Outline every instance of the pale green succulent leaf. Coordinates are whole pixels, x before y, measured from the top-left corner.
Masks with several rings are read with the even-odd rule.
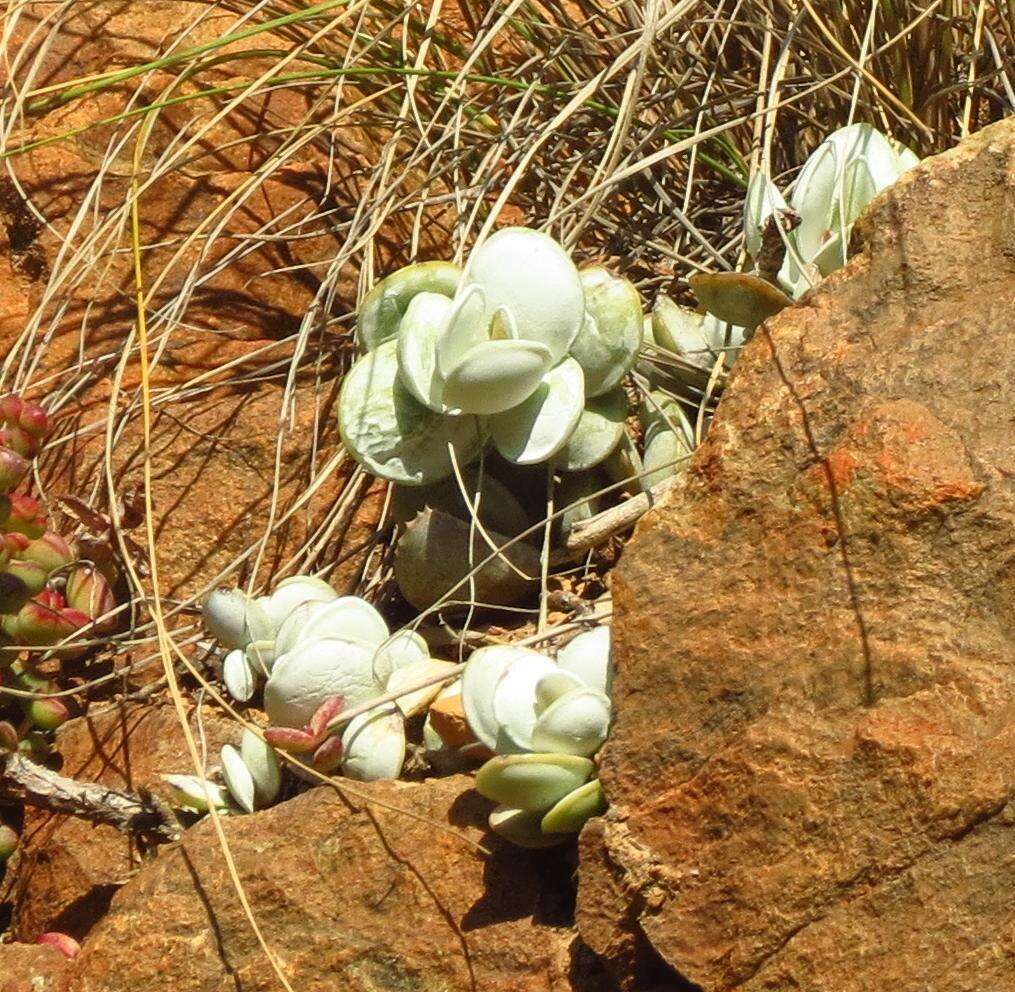
[[[465,284],[456,297],[447,318],[446,325],[436,342],[436,366],[439,375],[445,380],[452,371],[472,349],[490,339],[489,329],[490,315],[482,288],[478,286]]]
[[[503,306],[509,310],[515,321],[519,340],[539,342],[549,348],[553,364],[559,362],[567,353],[580,329],[584,312],[584,296],[578,272],[567,252],[552,238],[543,233],[520,227],[500,229],[473,252],[466,268],[465,283],[482,286],[489,313]]]
[[[374,645],[335,637],[326,637],[299,644],[277,660],[265,687],[264,706],[272,726],[302,728],[323,703],[336,696],[342,697],[347,706],[359,705],[381,694],[384,688],[376,682],[373,673]]]
[[[564,835],[543,832],[541,826],[543,813],[524,810],[509,806],[499,805],[489,814],[488,825],[492,831],[517,846],[533,849],[547,848],[558,845],[567,839]]]
[[[585,376],[585,391],[587,396],[597,396],[612,390],[632,367],[642,343],[644,322],[639,295],[633,284],[626,279],[616,277],[599,266],[582,270],[580,274],[585,300],[585,316],[580,330],[570,349],[570,355],[580,364]]]
[[[489,418],[487,423],[492,439],[500,454],[509,461],[524,465],[541,463],[555,455],[566,443],[579,422],[584,406],[583,371],[573,358],[566,358],[563,362],[546,372],[534,392],[520,404]]]
[[[557,661],[559,667],[581,679],[586,686],[605,694],[610,692],[613,676],[612,649],[612,636],[609,626],[600,626],[576,636],[558,652]]]
[[[444,412],[442,400],[443,380],[437,366],[437,346],[441,336],[446,330],[453,303],[445,296],[429,293],[421,293],[412,300],[400,324],[397,339],[399,377],[414,398],[436,412]]]
[[[238,750],[231,745],[226,745],[221,749],[220,756],[222,768],[222,777],[233,800],[242,810],[248,813],[253,813],[255,806],[255,789],[253,779]]]
[[[342,734],[343,754],[341,766],[344,776],[361,781],[376,781],[399,778],[405,760],[406,746],[404,719],[396,706],[388,702],[355,717]]]
[[[477,456],[486,440],[475,417],[455,417],[440,414],[420,404],[398,380],[397,342],[389,341],[360,359],[346,375],[337,406],[340,431],[345,445],[354,458],[377,476],[406,485],[424,485],[436,482],[450,475],[452,470],[451,448],[459,464],[465,466]]]
[[[760,169],[751,178],[745,200],[743,226],[746,249],[755,259],[761,251],[764,227],[769,218],[778,211],[786,211],[787,204],[782,194],[775,185]]]
[[[483,796],[501,804],[529,811],[546,810],[588,780],[594,768],[592,761],[585,757],[554,753],[500,755],[486,762],[476,775],[476,789]]]
[[[424,292],[453,297],[461,278],[461,269],[455,264],[443,261],[430,261],[407,266],[391,274],[374,286],[361,303],[357,316],[357,340],[362,351],[371,351],[397,336],[402,318],[414,297]]]
[[[388,686],[394,672],[412,665],[429,659],[430,655],[429,648],[424,638],[412,629],[403,629],[392,635],[376,649],[372,663],[374,679],[381,685]]]
[[[250,773],[254,786],[254,808],[262,808],[274,802],[281,788],[281,767],[276,750],[251,730],[245,728],[241,740],[239,752],[244,764]]]
[[[608,393],[588,400],[574,429],[567,442],[555,457],[556,464],[562,471],[571,472],[585,471],[605,461],[619,443],[624,432],[627,409],[627,398],[623,389],[619,387]]]
[[[530,739],[530,750],[590,756],[597,752],[607,737],[612,713],[610,699],[603,693],[587,688],[566,693],[554,701],[540,714],[533,727]]]
[[[552,364],[551,354],[547,346],[531,341],[503,339],[479,343],[468,351],[446,377],[443,395],[444,404],[453,412],[481,415],[497,414],[515,407],[531,396]]]
[[[565,796],[543,816],[540,824],[542,833],[549,836],[574,834],[579,832],[590,818],[603,814],[607,807],[606,799],[599,779],[594,779]]]
[[[253,696],[257,687],[257,677],[243,650],[235,649],[225,655],[222,673],[223,681],[231,697],[239,702],[248,702]]]
[[[494,718],[498,728],[495,749],[498,753],[524,752],[533,750],[533,732],[537,719],[537,701],[536,688],[542,678],[556,671],[556,664],[544,655],[534,652],[529,655],[520,655],[505,668],[495,687],[492,701]]]

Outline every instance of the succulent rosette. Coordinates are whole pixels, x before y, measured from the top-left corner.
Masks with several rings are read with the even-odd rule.
[[[748,255],[762,268],[765,226],[774,215],[796,215],[799,223],[783,225],[784,258],[777,274],[768,276],[747,272],[699,273],[690,278],[691,287],[706,313],[695,312],[664,297],[658,298],[646,331],[652,343],[682,360],[672,378],[700,393],[720,354],[729,369],[757,325],[792,302],[846,262],[851,231],[858,216],[874,198],[919,161],[914,152],[862,122],[842,128],[829,135],[808,158],[797,177],[789,201],[762,170],[752,175],[744,205],[743,234]]]
[[[451,475],[453,462],[468,465],[490,441],[503,458],[520,466],[559,460],[566,469],[574,461],[604,460],[619,440],[623,418],[617,423],[619,383],[633,363],[643,336],[640,303],[633,285],[596,267],[580,273],[564,249],[546,234],[524,228],[504,228],[475,249],[463,273],[447,263],[422,263],[387,276],[365,299],[358,320],[360,346],[367,350],[345,378],[337,409],[341,433],[349,452],[374,474],[403,485],[429,485]],[[604,434],[600,421],[613,415],[612,430]]]
[[[553,658],[525,647],[502,645],[480,648],[469,659],[462,678],[461,697],[465,716],[476,739],[496,754],[481,767],[476,776],[476,790],[498,804],[489,817],[490,828],[520,846],[541,847],[557,844],[578,832],[587,820],[605,810],[605,801],[592,758],[607,738],[613,710],[609,694],[612,678],[609,628],[601,627],[578,635]]]
[[[787,252],[778,280],[790,296],[798,298],[817,281],[845,264],[850,233],[858,216],[873,199],[920,160],[908,147],[888,138],[868,124],[860,123],[841,128],[829,135],[808,158],[794,184],[789,206],[800,218],[799,226],[787,233]],[[763,228],[769,217],[788,208],[784,196],[765,174],[759,171],[752,178],[745,203],[744,216],[745,243],[750,255],[757,257],[761,249]]]
[[[239,589],[215,590],[202,606],[205,626],[227,650],[223,663],[223,681],[231,697],[246,703],[262,688],[264,707],[270,726],[265,732],[266,743],[292,755],[324,774],[339,770],[348,777],[369,780],[398,778],[406,754],[405,719],[423,711],[440,690],[439,683],[369,709],[350,720],[339,735],[328,726],[347,707],[362,707],[381,696],[439,676],[455,667],[448,662],[431,658],[425,640],[409,629],[391,634],[386,621],[372,605],[357,596],[339,596],[326,582],[311,576],[295,576],[282,581],[270,595],[251,598]],[[232,752],[223,757],[223,775],[242,776]],[[205,788],[190,782],[191,792],[202,798]]]

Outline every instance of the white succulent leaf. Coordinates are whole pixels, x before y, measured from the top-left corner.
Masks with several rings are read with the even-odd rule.
[[[567,443],[578,424],[585,406],[584,375],[581,367],[573,358],[567,358],[555,367],[544,373],[534,392],[520,403],[505,411],[490,417],[487,421],[491,436],[500,454],[515,464],[538,464],[556,455]]]
[[[778,211],[785,211],[788,207],[783,195],[765,173],[759,170],[751,178],[745,200],[743,224],[745,245],[749,253],[756,258],[760,252],[762,245],[764,228],[769,218]]]
[[[374,679],[373,668],[374,645],[336,637],[325,637],[299,644],[288,653],[278,658],[265,687],[264,702],[269,721],[273,726],[298,728],[305,726],[322,703],[335,696],[343,697],[346,706],[360,705],[381,694],[384,688]]]
[[[394,704],[388,703],[379,706],[354,718],[345,729],[342,736],[343,749],[342,770],[345,776],[362,781],[372,781],[398,778],[401,773],[406,751],[404,720],[400,710]]]

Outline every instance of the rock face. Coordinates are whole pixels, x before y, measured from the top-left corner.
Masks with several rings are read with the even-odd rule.
[[[412,992],[554,992],[574,987],[593,992],[600,987],[583,976],[581,954],[573,950],[566,894],[570,869],[551,853],[529,854],[489,840],[495,854],[483,857],[471,845],[482,839],[489,805],[472,791],[470,778],[460,776],[421,784],[379,783],[357,786],[364,793],[409,811],[420,820],[343,799],[322,787],[261,813],[224,821],[229,847],[252,910],[286,980],[305,992],[330,990]],[[73,992],[147,992],[157,972],[160,986],[183,992],[235,987],[250,992],[281,987],[245,916],[229,876],[212,823],[207,820],[188,832],[180,846],[165,851],[113,899],[111,910],[87,939],[72,984]],[[460,831],[466,839],[452,835],[444,827]]]
[[[16,877],[14,932],[19,939],[32,941],[46,931],[66,932],[80,941],[105,910],[117,888],[134,875],[144,862],[144,855],[122,834],[112,827],[96,826],[76,818],[49,814],[26,806],[22,845]],[[169,798],[160,774],[173,771],[190,772],[186,745],[173,705],[127,704],[98,716],[75,719],[62,727],[55,743],[62,758],[62,773],[79,780],[98,782],[109,787],[130,790],[148,789]],[[213,762],[224,743],[237,743],[241,731],[224,715],[207,706],[190,714],[191,730],[199,740],[202,736]]]
[[[801,989],[810,992],[999,992],[1015,988],[1015,357],[1015,122],[1009,120],[922,164],[876,202],[857,228],[854,259],[795,308],[770,321],[746,350],[683,487],[642,523],[615,577],[618,719],[601,768],[613,814],[584,838],[578,917],[584,939],[629,978],[638,942],[646,943],[683,979],[709,992]]]
[[[24,944],[0,944],[0,992],[66,992],[68,979],[72,966],[71,962],[52,947]]]

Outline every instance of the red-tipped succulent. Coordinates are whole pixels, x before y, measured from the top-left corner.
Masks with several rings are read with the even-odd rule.
[[[307,725],[301,729],[282,727],[269,727],[264,732],[265,741],[280,750],[295,756],[312,756],[310,762],[315,769],[323,773],[329,773],[338,767],[342,756],[341,737],[328,735],[328,724],[344,709],[344,700],[340,695],[328,699],[318,708]]]
[[[37,405],[12,395],[0,397],[0,680],[26,694],[6,702],[0,697],[0,751],[18,751],[39,758],[47,752],[46,735],[66,721],[71,711],[58,695],[61,686],[39,668],[44,658],[61,660],[75,657],[84,650],[79,632],[91,626],[95,632],[108,629],[116,604],[108,578],[91,563],[80,560],[79,550],[60,534],[48,529],[47,516],[40,501],[23,491],[15,491],[29,474],[32,459],[40,453],[51,425],[48,415]],[[23,711],[20,721],[15,718],[15,704]]]
[[[74,959],[80,954],[81,950],[80,944],[73,938],[66,934],[57,932],[47,932],[38,937],[36,943],[52,947],[68,959]]]

